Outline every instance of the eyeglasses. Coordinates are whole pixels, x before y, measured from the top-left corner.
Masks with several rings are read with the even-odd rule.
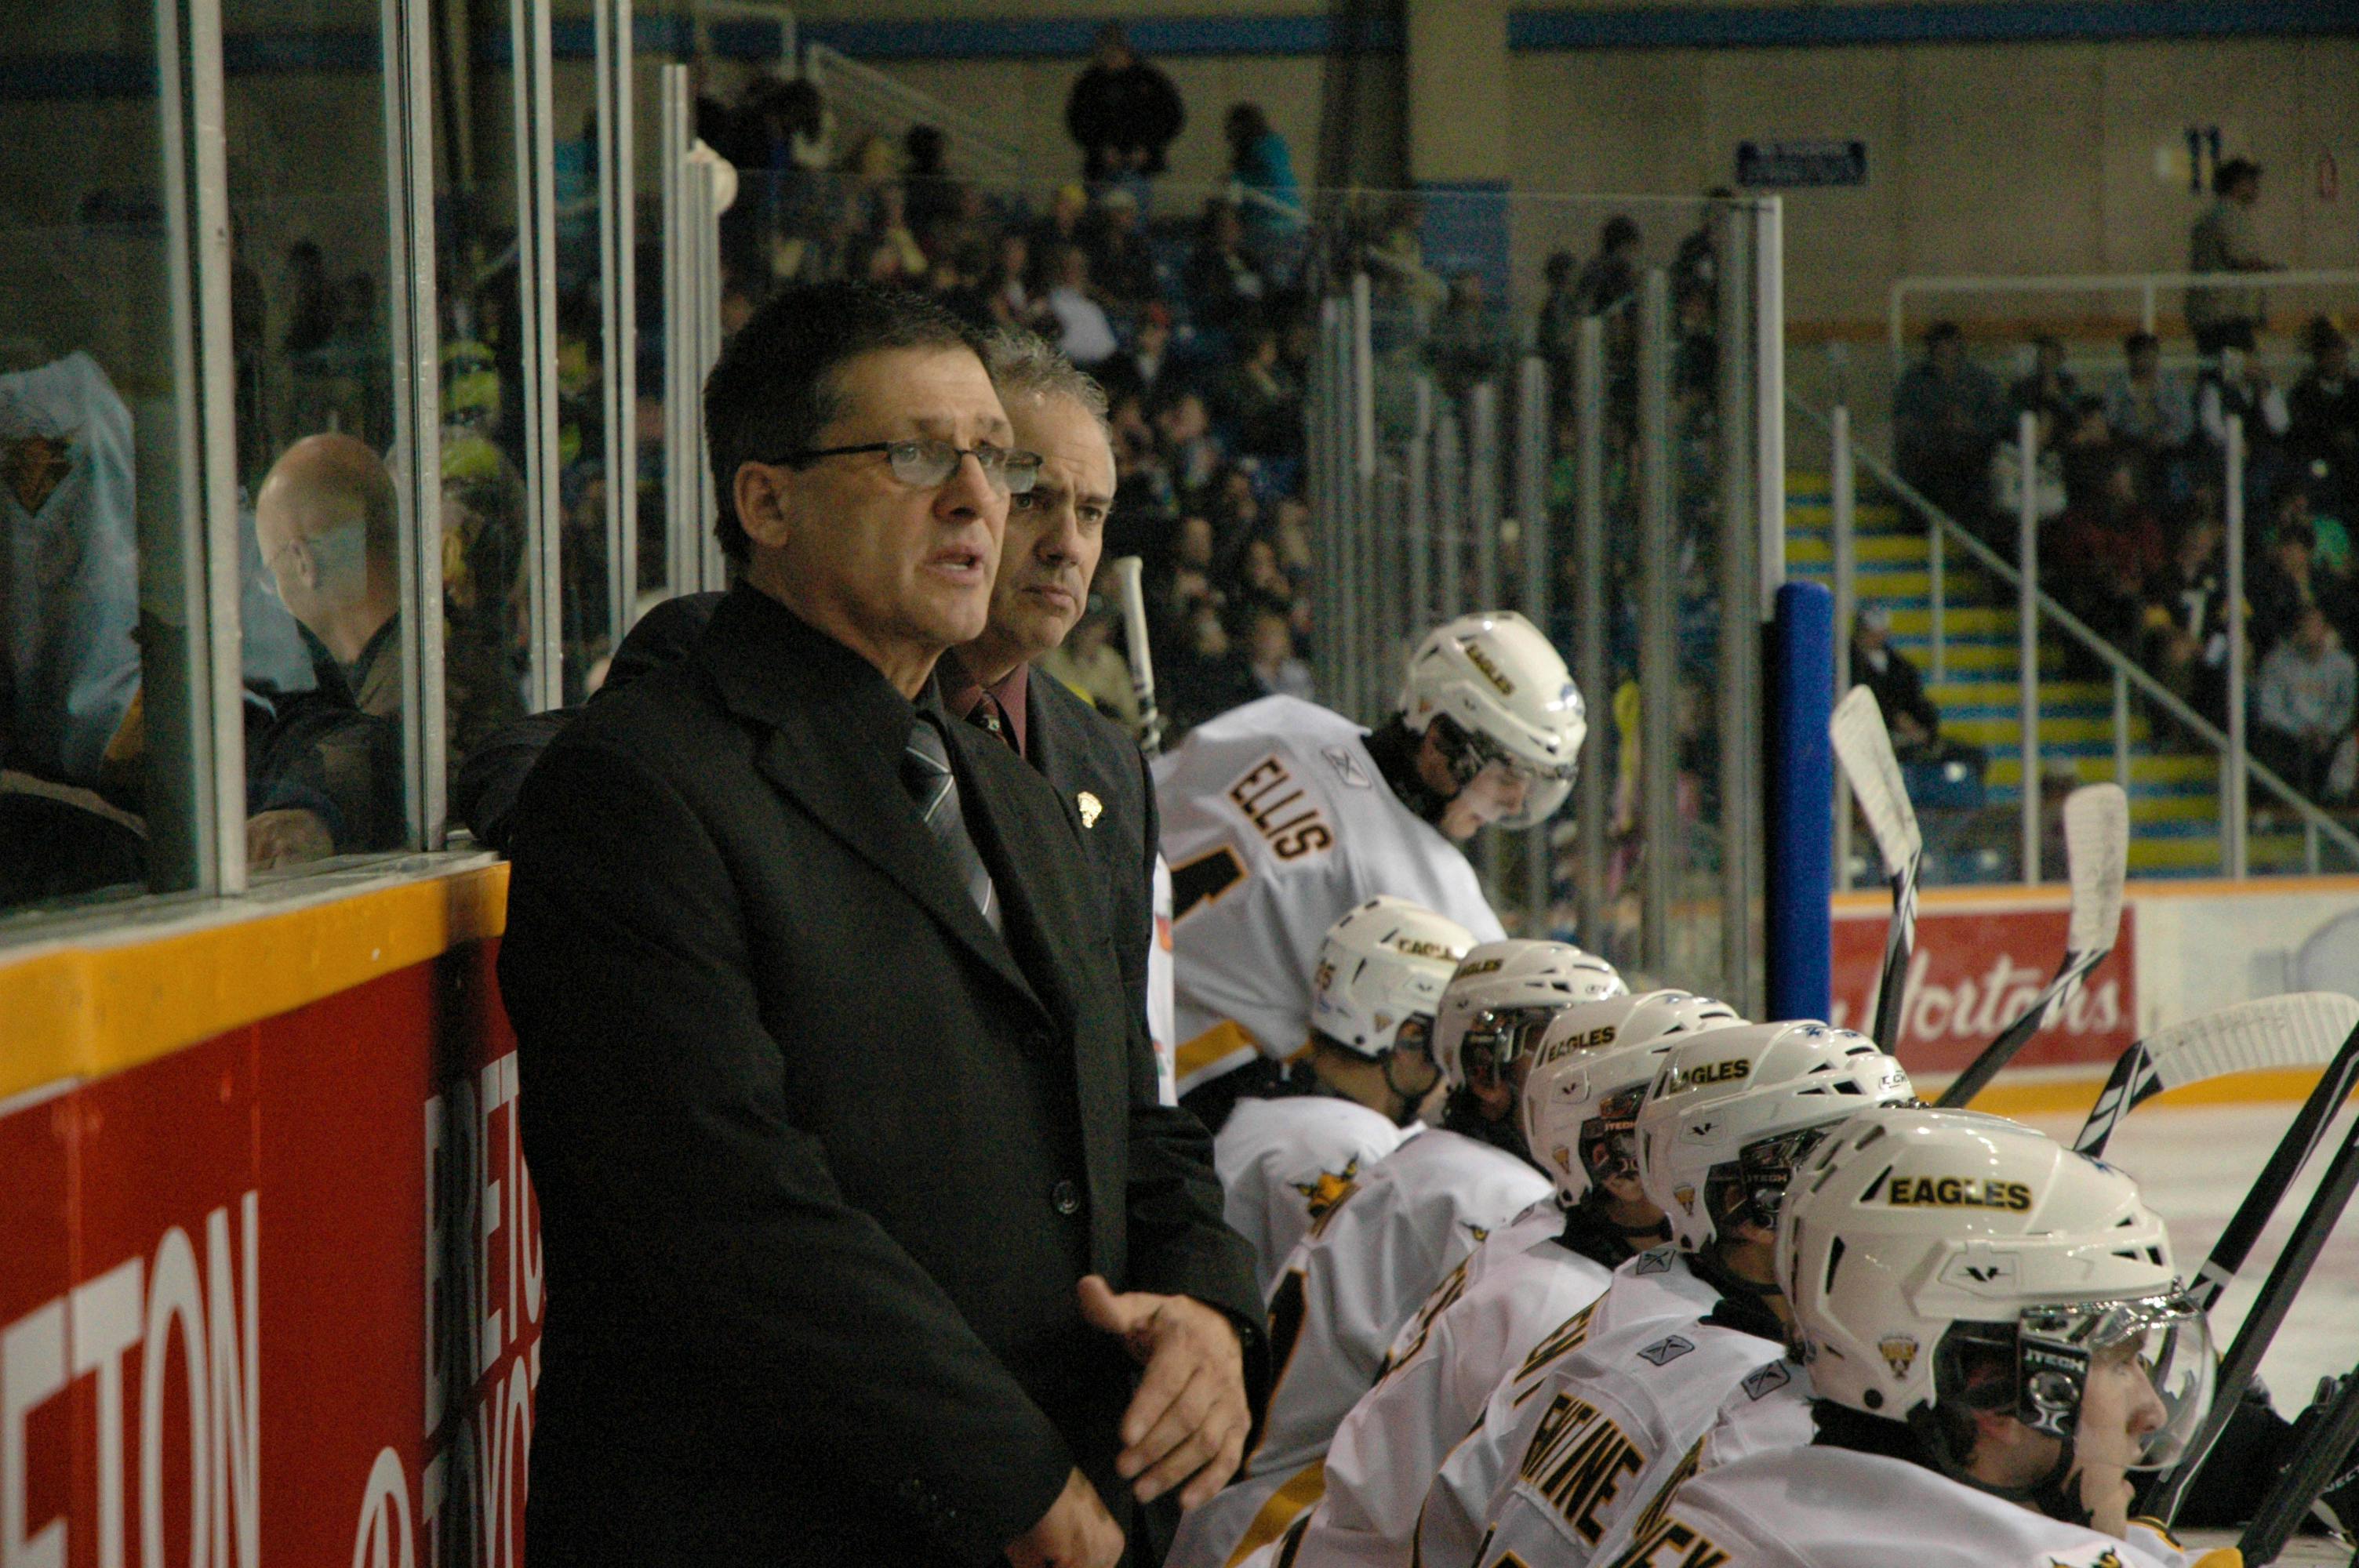
[[[991,487],[1001,493],[1018,494],[1029,492],[1037,481],[1043,460],[1038,453],[983,443],[963,449],[940,438],[922,438],[800,450],[787,455],[784,463],[799,469],[823,458],[879,452],[885,453],[896,479],[913,487],[935,487],[947,483],[956,472],[962,457],[973,456]]]

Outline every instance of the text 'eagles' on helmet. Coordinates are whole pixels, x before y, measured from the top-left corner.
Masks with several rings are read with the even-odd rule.
[[[1636,1114],[1662,1059],[1690,1034],[1745,1022],[1728,1003],[1682,991],[1668,989],[1584,1003],[1560,1012],[1542,1034],[1523,1091],[1522,1110],[1527,1149],[1550,1174],[1564,1203],[1579,1204],[1597,1180],[1611,1174],[1636,1175]]]
[[[1399,704],[1403,725],[1410,733],[1424,734],[1437,716],[1446,717],[1467,740],[1462,775],[1470,777],[1484,762],[1497,761],[1523,776],[1528,786],[1521,808],[1498,819],[1501,827],[1526,827],[1543,822],[1560,807],[1571,788],[1587,729],[1583,701],[1561,657],[1540,632],[1517,612],[1497,611],[1459,616],[1430,633],[1411,659]]]
[[[1717,1030],[1682,1043],[1663,1062],[1637,1117],[1641,1179],[1647,1195],[1669,1219],[1674,1239],[1684,1251],[1698,1252],[1715,1240],[1722,1224],[1742,1220],[1773,1228],[1779,1200],[1794,1167],[1827,1130],[1858,1110],[1877,1104],[1914,1101],[1913,1087],[1898,1061],[1856,1033],[1814,1021],[1791,1021]]]
[[[1512,938],[1476,946],[1465,954],[1444,992],[1435,1028],[1434,1058],[1448,1089],[1453,1093],[1466,1084],[1465,1049],[1470,1042],[1490,1048],[1494,1064],[1502,1065],[1537,1039],[1560,1011],[1572,1005],[1625,994],[1627,989],[1612,964],[1571,944]]]
[[[1444,989],[1460,961],[1475,944],[1474,935],[1455,922],[1407,900],[1382,894],[1347,913],[1330,927],[1321,945],[1313,983],[1312,1026],[1320,1034],[1370,1060],[1382,1058],[1398,1044],[1423,1049],[1429,1043],[1434,1017]],[[1401,1035],[1406,1023],[1411,1038]]]
[[[1797,1170],[1780,1217],[1777,1265],[1818,1396],[1852,1409],[1917,1426],[1933,1408],[2011,1413],[2038,1432],[2080,1443],[2084,1457],[2145,1469],[2179,1459],[2209,1408],[2214,1357],[2204,1317],[2180,1288],[2165,1228],[2128,1175],[2073,1152],[2041,1133],[1984,1112],[1893,1106],[1863,1112],[1825,1140]],[[2161,1419],[2129,1437],[2080,1421],[2092,1378],[2106,1381],[2107,1401],[2158,1400]],[[2096,1444],[2136,1444],[2136,1453],[2104,1453]]]

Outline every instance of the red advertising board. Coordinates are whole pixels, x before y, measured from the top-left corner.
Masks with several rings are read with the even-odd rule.
[[[2054,974],[2063,952],[2070,912],[2060,906],[1920,909],[1904,996],[1899,1056],[1913,1074],[1952,1076],[2023,1011]],[[2054,1022],[2036,1034],[2016,1061],[2022,1066],[2106,1066],[2136,1039],[2136,989],[2133,934],[2134,909],[2125,908],[2118,939],[2111,954]],[[1886,912],[1837,910],[1832,930],[1833,1022],[1864,1029],[1874,1015],[1888,923]]]
[[[31,1097],[0,1119],[0,1162],[9,1195],[0,1212],[0,1559],[45,1568],[109,1568],[130,1562],[249,1568],[263,1562],[410,1567],[450,1561],[510,1565],[520,1561],[523,1470],[541,1303],[538,1228],[516,1146],[514,1048],[491,981],[492,943],[479,944],[61,1093]]]

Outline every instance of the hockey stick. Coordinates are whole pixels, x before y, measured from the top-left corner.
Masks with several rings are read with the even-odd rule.
[[[1901,1027],[1905,983],[1913,941],[1923,839],[1878,706],[1870,688],[1856,685],[1836,706],[1830,726],[1832,743],[1857,802],[1869,825],[1892,882],[1893,908],[1871,1037],[1886,1053],[1894,1052]]]
[[[1126,555],[1110,563],[1120,588],[1128,661],[1139,709],[1139,746],[1150,760],[1160,754],[1162,723],[1158,707],[1150,649],[1141,557]]]
[[[2064,803],[2063,820],[2071,889],[2071,912],[2066,952],[2055,976],[2024,1011],[1933,1102],[1941,1107],[1964,1107],[2069,1001],[2082,982],[2112,951],[2118,935],[2126,866],[2128,819],[2126,795],[2117,784],[2101,784],[2076,788]]]
[[[2259,1363],[2359,1182],[2359,1122],[2354,1122],[2299,1220],[2217,1371],[2210,1411],[2185,1455],[2144,1509],[2169,1521],[2176,1516],[2189,1485],[2200,1470],[2257,1370]],[[2198,1303],[2209,1309],[2198,1292]]]
[[[2352,1457],[2354,1443],[2359,1443],[2359,1368],[2344,1378],[2307,1437],[2258,1506],[2237,1545],[2245,1564],[2261,1568],[2276,1560],[2291,1534],[2320,1498],[2338,1482],[2337,1467]]]
[[[2324,1066],[2359,1022],[2359,1000],[2332,992],[2306,992],[2264,998],[2227,1007],[2154,1033],[2124,1052],[2073,1142],[2075,1152],[2099,1158],[2120,1120],[2131,1110],[2158,1094],[2227,1074],[2276,1067]]]

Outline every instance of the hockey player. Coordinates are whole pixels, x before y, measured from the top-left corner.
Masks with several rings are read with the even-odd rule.
[[[1724,1397],[1786,1350],[1785,1319],[1771,1262],[1777,1204],[1799,1155],[1860,1107],[1914,1099],[1905,1070],[1862,1035],[1804,1021],[1729,1028],[1680,1044],[1662,1063],[1636,1122],[1641,1182],[1671,1227],[1672,1249],[1642,1256],[1616,1279],[1584,1336],[1545,1368],[1530,1368],[1490,1401],[1482,1428],[1452,1454],[1430,1496],[1419,1535],[1422,1562],[1453,1568],[1475,1561],[1582,1563],[1628,1506],[1649,1496],[1709,1428]]]
[[[1380,895],[1343,916],[1326,933],[1313,979],[1313,1026],[1308,1054],[1288,1061],[1257,1060],[1234,1076],[1250,1085],[1214,1130],[1214,1162],[1224,1191],[1224,1218],[1255,1247],[1265,1298],[1279,1266],[1311,1225],[1350,1195],[1362,1177],[1395,1149],[1439,1077],[1430,1047],[1435,1011],[1457,963],[1475,943],[1464,926],[1403,900]]]
[[[1815,1442],[1754,1454],[1690,1479],[1619,1560],[1629,1568],[1725,1561],[1753,1568],[1885,1568],[1900,1559],[1923,1568],[2148,1568],[2186,1563],[2186,1556],[2158,1528],[2128,1519],[2132,1473],[2174,1463],[2209,1409],[2213,1357],[2205,1319],[2180,1286],[2165,1230],[2128,1176],[1996,1117],[1919,1108],[1863,1117],[1826,1141],[1797,1173],[1781,1223],[1778,1264],[1814,1386]]]
[[[1667,1239],[1663,1217],[1638,1187],[1632,1144],[1636,1108],[1662,1057],[1689,1034],[1743,1022],[1724,1002],[1668,990],[1585,1003],[1560,1012],[1540,1040],[1520,1100],[1527,1142],[1556,1184],[1551,1198],[1485,1240],[1430,1299],[1393,1347],[1383,1377],[1344,1419],[1327,1452],[1324,1498],[1268,1552],[1298,1567],[1409,1565],[1419,1505],[1451,1446],[1479,1416],[1495,1386],[1515,1370],[1548,1331],[1594,1302],[1636,1243]]]
[[[1372,733],[1332,711],[1288,697],[1264,697],[1204,723],[1155,766],[1164,851],[1172,870],[1180,1092],[1209,1126],[1222,1119],[1197,1091],[1258,1054],[1283,1059],[1300,1047],[1311,1025],[1310,983],[1317,944],[1335,919],[1379,892],[1401,896],[1458,922],[1485,942],[1505,935],[1459,845],[1489,822],[1517,827],[1543,822],[1567,797],[1586,727],[1582,698],[1547,638],[1513,612],[1484,612],[1453,620],[1429,635],[1410,662],[1397,712]]]
[[[1227,1568],[1277,1536],[1319,1498],[1326,1447],[1342,1419],[1375,1382],[1391,1343],[1431,1292],[1482,1240],[1551,1193],[1550,1184],[1521,1152],[1510,1090],[1498,1114],[1507,1129],[1494,1134],[1466,1075],[1466,1063],[1497,1081],[1515,1083],[1529,1047],[1563,1009],[1625,990],[1611,965],[1573,946],[1553,942],[1506,940],[1477,946],[1459,966],[1438,1008],[1434,1052],[1446,1094],[1445,1126],[1408,1139],[1368,1173],[1351,1199],[1317,1220],[1287,1260],[1270,1296],[1272,1390],[1262,1427],[1235,1481],[1184,1518],[1168,1568]],[[1451,1128],[1483,1128],[1485,1136],[1468,1136]]]

